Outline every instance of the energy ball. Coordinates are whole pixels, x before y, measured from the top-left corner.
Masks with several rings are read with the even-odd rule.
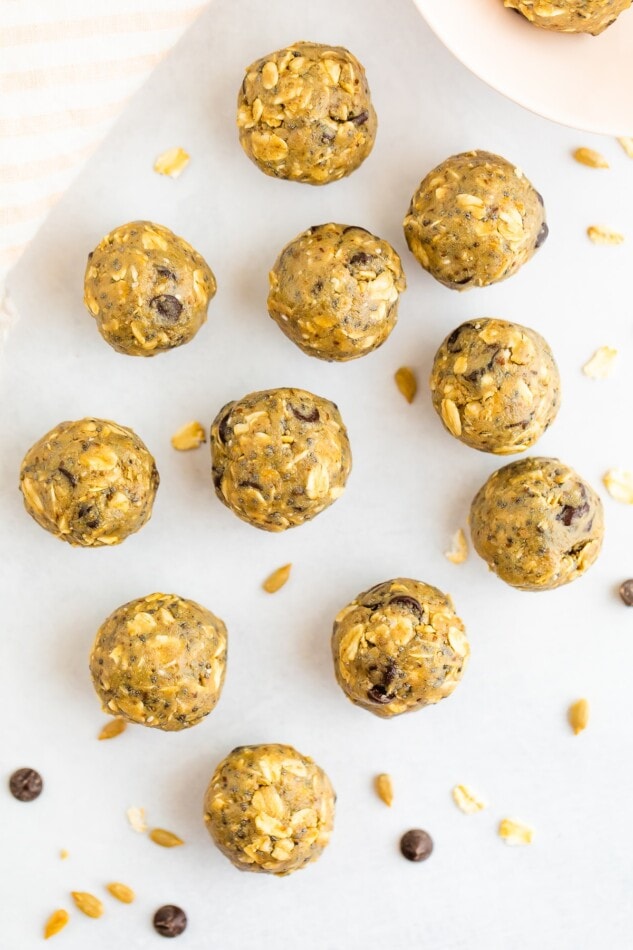
[[[307,42],[298,42],[292,46],[267,55],[249,66],[238,96],[238,126],[241,145],[248,156],[266,175],[321,186],[351,174],[370,155],[376,135],[377,122],[364,69],[357,59],[346,49]]]
[[[33,445],[23,460],[20,473],[20,486],[27,512],[46,530],[72,545],[87,547],[112,546],[120,543],[143,526],[150,518],[159,478],[154,459],[143,442],[131,429],[106,420],[86,418],[81,420],[62,422]]]
[[[299,235],[282,250],[269,276],[268,312],[287,336],[308,355],[329,361],[344,361],[363,356],[382,345],[396,324],[399,294],[407,287],[399,256],[389,244],[362,228],[330,223],[311,228]]]
[[[536,442],[556,417],[560,404],[560,377],[553,355],[546,341],[534,330],[502,320],[486,318],[464,322],[445,339],[435,356],[430,382],[433,404],[446,429],[462,442],[478,450],[502,455],[521,452]]]
[[[227,651],[227,632],[224,623],[209,610],[194,602],[172,594],[154,593],[125,604],[113,612],[98,630],[90,658],[90,670],[94,687],[106,713],[123,718],[129,722],[169,731],[179,731],[196,725],[214,709],[220,697],[225,675]]]
[[[355,704],[382,718],[389,718],[433,704],[450,695],[461,680],[470,651],[463,622],[456,614],[449,598],[436,588],[417,580],[398,578],[377,585],[360,595],[340,612],[333,623],[332,648],[336,678],[348,698]]]
[[[518,11],[531,22],[538,26],[548,30],[571,33],[586,33],[598,35],[614,22],[621,13],[630,7],[632,0],[549,0],[545,3],[540,0],[504,0],[504,6]]]
[[[513,462],[493,473],[474,498],[470,511],[470,524],[473,543],[477,552],[488,564],[489,568],[508,584],[523,590],[547,590],[557,588],[578,578],[594,563],[600,551],[604,532],[603,508],[598,495],[576,472],[556,459],[535,457]]]
[[[218,847],[238,870],[261,872],[284,876],[302,868],[319,857],[328,843],[333,828],[336,796],[326,773],[311,760],[288,745],[268,744],[236,747],[217,767],[206,792],[204,803],[204,817],[207,829]]]
[[[300,525],[316,516],[342,495],[352,465],[351,452],[346,430],[336,405],[328,400],[299,389],[283,388],[252,393],[223,407],[211,425],[212,476],[217,497],[241,519],[260,529],[276,532]]]
[[[472,151],[450,157],[434,169],[423,179],[413,197],[403,224],[408,247],[422,266],[436,279],[447,287],[458,290],[486,286],[508,278],[524,264],[545,241],[548,233],[542,199],[520,169],[501,157],[485,151]]]
[[[216,291],[216,282],[213,273],[203,258],[186,241],[163,226],[146,221],[135,221],[116,228],[106,236],[89,256],[85,274],[84,301],[104,339],[117,351],[128,355],[150,357],[190,342],[206,320],[208,306]]]

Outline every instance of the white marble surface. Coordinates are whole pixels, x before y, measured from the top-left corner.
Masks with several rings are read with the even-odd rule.
[[[0,754],[3,779],[18,765],[35,765],[46,778],[46,794],[29,806],[0,794],[1,948],[23,950],[40,947],[43,920],[76,889],[101,893],[106,881],[120,879],[138,890],[138,902],[127,908],[106,897],[107,914],[98,922],[74,914],[58,945],[73,950],[158,947],[150,915],[164,901],[182,904],[191,919],[181,950],[428,948],[447,950],[624,950],[632,944],[631,715],[632,620],[614,590],[633,570],[630,539],[633,511],[605,497],[607,537],[602,558],[582,581],[550,594],[521,594],[502,585],[475,555],[458,568],[442,556],[453,531],[465,522],[469,498],[500,461],[465,448],[443,432],[424,389],[410,408],[391,382],[395,368],[410,362],[424,384],[436,346],[463,318],[494,314],[532,325],[548,338],[561,365],[564,408],[537,450],[566,459],[596,486],[609,465],[633,466],[630,432],[631,312],[629,285],[633,236],[633,165],[616,143],[564,130],[517,108],[473,78],[438,43],[408,0],[266,0],[218,0],[146,86],[61,204],[12,277],[11,289],[22,315],[3,357],[0,478],[3,721]],[[349,426],[356,464],[345,496],[315,522],[279,537],[257,532],[233,517],[210,491],[208,451],[177,456],[168,436],[190,417],[209,421],[225,400],[275,385],[299,385],[336,399]],[[242,155],[234,129],[234,101],[243,66],[262,53],[303,37],[349,46],[366,65],[381,123],[375,152],[352,179],[318,190],[264,178]],[[117,604],[156,589],[174,590],[205,603],[226,620],[230,633],[229,673],[221,705],[204,724],[179,736],[135,728],[108,744],[95,741],[103,720],[87,675],[87,655],[95,630]],[[506,284],[460,296],[437,285],[417,266],[405,247],[400,223],[418,179],[447,155],[473,146],[498,151],[520,164],[545,196],[552,236],[537,258]],[[359,590],[397,574],[417,576],[450,591],[469,628],[473,652],[469,671],[454,697],[438,706],[391,722],[382,722],[347,703],[333,679],[328,637],[334,613]],[[286,340],[265,313],[266,273],[280,247],[304,227],[330,218],[363,225],[392,241],[402,254],[410,281],[397,329],[382,350],[352,365],[330,365],[306,358]],[[33,441],[61,419],[108,415],[137,429],[156,455],[162,479],[153,519],[142,532],[114,550],[77,551],[55,541],[25,515],[16,486],[20,458]],[[327,768],[340,796],[333,844],[318,864],[285,880],[237,873],[211,845],[201,822],[201,797],[215,763],[235,745],[261,741],[289,741]],[[85,254],[111,227],[134,217],[155,218],[185,235],[211,262],[220,285],[206,326],[192,345],[152,361],[125,359],[105,346],[80,302]],[[129,830],[124,813],[130,805],[145,806],[150,823],[177,831],[187,846],[168,852]],[[437,848],[427,864],[411,865],[398,856],[397,839],[411,825],[429,829]],[[609,343],[621,350],[617,372],[607,383],[591,382],[579,370],[596,346]],[[177,182],[152,173],[155,154],[174,144],[191,151],[191,165]],[[510,850],[495,835],[504,816],[523,818],[537,829],[533,847]],[[462,781],[485,792],[491,807],[467,818],[452,805],[450,788]],[[583,694],[593,703],[590,728],[574,739],[565,721],[566,705]],[[627,231],[629,242],[618,248],[595,248],[583,233],[594,222]],[[608,173],[582,168],[568,154],[579,143],[600,148],[613,164]],[[264,575],[286,560],[295,563],[291,583],[273,598],[259,590]],[[381,770],[393,774],[397,799],[390,811],[372,793],[371,778]]]

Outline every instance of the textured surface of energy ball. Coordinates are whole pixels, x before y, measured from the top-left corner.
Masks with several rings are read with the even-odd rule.
[[[460,290],[489,285],[509,277],[528,261],[545,240],[548,233],[542,199],[520,169],[501,157],[485,151],[473,151],[449,157],[423,179],[413,197],[404,222],[405,235],[409,248],[422,266],[436,279],[449,288]]]
[[[235,748],[217,767],[206,792],[204,803],[204,817],[207,828],[217,846],[238,869],[283,876],[302,868],[319,857],[328,843],[333,828],[336,796],[326,773],[311,760],[288,745],[267,744]]]
[[[470,652],[463,622],[456,614],[449,598],[436,588],[417,580],[399,578],[379,584],[361,594],[337,615],[332,636],[332,650],[337,681],[351,702],[381,717],[388,718],[435,703],[451,694],[460,681]]]
[[[90,668],[93,684],[105,712],[131,722],[168,731],[178,731],[197,724],[214,709],[220,697],[225,675],[227,651],[227,632],[224,623],[210,611],[194,602],[172,594],[154,593],[122,605],[110,615],[98,631],[90,657]]]
[[[351,451],[346,430],[336,405],[328,400],[299,389],[283,388],[252,393],[222,408],[211,425],[212,474],[217,497],[239,517],[258,528],[270,531],[282,531],[309,521],[342,495],[351,467]]]
[[[631,0],[547,0],[504,0],[504,6],[518,11],[531,22],[542,28],[558,32],[600,34],[617,19],[620,14],[631,6]]]
[[[430,382],[433,404],[444,425],[451,434],[473,448],[502,455],[521,452],[536,442],[556,417],[560,404],[560,377],[553,355],[546,341],[534,330],[503,320],[484,318],[469,321],[461,325],[444,340],[435,357]]]
[[[604,532],[603,508],[598,495],[576,472],[556,459],[535,457],[513,462],[493,473],[475,497],[471,505],[470,524],[474,547],[495,573],[509,585],[526,590],[544,590],[556,588],[577,579],[594,563],[600,551]]]
[[[399,294],[407,287],[399,256],[390,245],[362,228],[329,223],[311,228],[298,236],[282,250],[269,276],[268,312],[287,336],[308,355],[331,361],[345,361],[365,355],[378,347],[386,340],[396,323]]]
[[[154,459],[142,441],[131,429],[106,420],[87,418],[78,421],[62,422],[33,445],[23,460],[20,473],[20,485],[26,510],[46,530],[73,545],[91,547],[116,545],[141,528],[150,518],[159,478]]]
[[[200,254],[185,241],[163,226],[146,221],[136,221],[121,226],[106,235],[89,256],[85,274],[84,301],[104,339],[117,351],[128,355],[149,357],[190,342],[207,318],[207,308],[216,291],[216,283],[213,273]]]
[[[241,145],[248,156],[267,175],[315,185],[325,184],[351,174],[371,152],[376,134],[377,122],[364,69],[357,59],[346,49],[307,42],[298,42],[292,46],[267,55],[249,66],[238,96],[238,126]]]

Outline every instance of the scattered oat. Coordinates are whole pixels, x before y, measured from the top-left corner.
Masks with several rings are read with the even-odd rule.
[[[141,834],[147,832],[147,825],[145,819],[145,809],[138,807],[129,807],[126,813],[127,818],[134,831]]]
[[[189,451],[197,448],[206,441],[206,431],[200,422],[196,421],[191,421],[179,429],[171,438],[171,443],[174,449],[181,451]]]
[[[113,897],[123,903],[130,904],[134,901],[135,897],[134,891],[126,885],[119,882],[114,882],[106,885],[106,888]]]
[[[531,844],[533,839],[534,829],[522,822],[512,819],[503,819],[500,823],[498,829],[498,833],[508,846],[518,846]]]
[[[478,813],[487,807],[487,802],[470,786],[461,784],[453,787],[452,792],[453,799],[457,807],[464,813],[470,815]]]
[[[633,504],[633,472],[619,468],[615,468],[607,471],[603,477],[604,484],[612,498],[618,501],[628,504]]]
[[[60,852],[59,856],[61,860],[65,860],[69,857],[69,853],[67,849],[61,849]]]
[[[125,720],[119,717],[112,719],[105,724],[98,735],[98,740],[107,740],[116,737],[126,730],[127,724]]]
[[[605,226],[591,226],[587,228],[587,235],[593,243],[601,245],[618,245],[624,242],[624,235]]]
[[[381,773],[375,777],[375,788],[376,792],[382,801],[390,808],[394,799],[393,785],[392,780],[390,775],[386,773]]]
[[[87,892],[70,892],[76,906],[84,915],[96,919],[101,917],[104,911],[103,903],[95,896]]]
[[[152,841],[161,847],[170,848],[179,846],[184,844],[183,840],[173,833],[167,830],[159,828],[150,830],[149,836]]]
[[[587,727],[589,719],[589,704],[587,700],[583,698],[576,701],[569,707],[568,714],[568,721],[575,735],[577,735]]]
[[[464,532],[461,528],[451,537],[451,548],[444,552],[447,559],[455,564],[461,564],[468,558],[468,543]]]
[[[417,379],[412,369],[408,367],[401,367],[395,372],[394,377],[397,387],[408,403],[412,403],[417,392]]]
[[[609,163],[600,153],[592,149],[584,147],[580,147],[573,152],[573,156],[576,161],[586,166],[594,168],[609,169]]]
[[[583,366],[583,373],[587,376],[593,379],[606,379],[612,373],[617,355],[617,350],[608,346],[601,346],[595,351],[593,355]]]
[[[45,924],[44,933],[44,938],[48,939],[61,931],[67,924],[69,920],[69,915],[67,911],[63,909],[59,909],[52,913]]]
[[[633,158],[633,137],[619,137],[618,141],[626,153],[630,158]]]
[[[190,160],[189,154],[183,149],[179,147],[174,147],[163,152],[156,160],[153,167],[155,172],[173,178],[177,178],[187,166]]]
[[[281,589],[287,582],[289,578],[292,566],[290,563],[280,567],[267,577],[262,586],[265,591],[272,594]]]

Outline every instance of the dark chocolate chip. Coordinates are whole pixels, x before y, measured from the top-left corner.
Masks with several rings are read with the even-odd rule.
[[[543,197],[540,192],[539,192],[535,190],[536,195],[538,200],[542,207],[543,205],[544,207],[544,201]]]
[[[535,249],[539,248],[543,245],[547,238],[549,233],[549,229],[547,223],[543,222],[535,243]]]
[[[349,121],[356,125],[360,125],[365,123],[368,119],[368,111],[364,111],[355,116],[348,116],[348,121]]]
[[[229,425],[230,412],[228,412],[221,420],[218,427],[218,434],[220,439],[224,444],[228,443],[231,433],[231,428]]]
[[[569,505],[564,505],[557,516],[557,520],[560,520],[566,526],[570,526],[572,522],[579,519],[589,512],[589,504],[585,502],[577,506]]]
[[[344,234],[352,230],[357,230],[368,234],[372,233],[365,228],[363,228],[359,226],[347,226],[343,228],[342,233]]]
[[[472,279],[471,276],[466,276],[466,277],[459,280],[454,280],[453,283],[458,286],[464,285],[466,284]]]
[[[93,256],[94,252],[95,251],[92,251],[88,253],[88,260],[91,260]]]
[[[182,303],[173,295],[165,294],[152,298],[149,305],[156,310],[165,321],[172,322],[177,322],[183,309]]]
[[[238,483],[238,487],[243,488],[249,488],[262,492],[263,488],[261,484],[253,480],[246,480]]]
[[[406,595],[396,595],[391,597],[389,602],[392,606],[394,604],[406,607],[411,611],[417,614],[421,617],[423,613],[422,605],[414,598]]]
[[[158,909],[154,915],[153,924],[156,931],[162,936],[172,938],[181,935],[185,930],[187,926],[187,918],[185,912],[179,907],[175,905],[164,905]]]
[[[21,768],[16,771],[10,776],[9,783],[9,789],[14,798],[22,802],[30,802],[38,798],[43,789],[43,781],[41,775],[35,770],[31,768]]]
[[[633,579],[627,579],[619,586],[619,594],[623,602],[627,606],[633,606]]]
[[[381,684],[376,684],[367,691],[367,695],[370,700],[379,704],[385,704],[391,701],[392,697],[388,695],[388,691],[386,687]]]
[[[372,261],[373,257],[365,252],[359,251],[350,258],[349,263],[351,265],[359,264],[360,265],[366,265]]]
[[[426,860],[431,854],[433,850],[433,841],[429,834],[425,831],[420,829],[411,829],[403,835],[400,841],[400,849],[403,856],[408,860],[414,862],[420,862]]]
[[[174,281],[178,280],[175,274],[167,268],[162,266],[156,266],[156,270],[159,275],[165,278]]]
[[[74,488],[77,484],[77,478],[70,472],[65,468],[59,465],[58,470],[69,482]]]
[[[318,409],[314,407],[307,413],[305,413],[291,405],[290,409],[294,416],[299,420],[310,423],[314,423],[320,420],[320,416]]]

